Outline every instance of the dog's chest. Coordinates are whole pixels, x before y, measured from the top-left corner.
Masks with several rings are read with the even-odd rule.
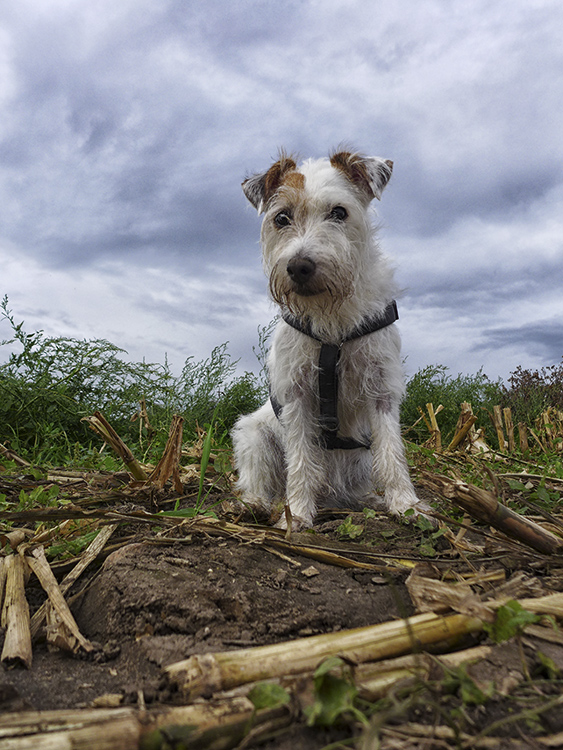
[[[299,333],[286,329],[276,340],[269,359],[270,384],[272,391],[282,404],[301,398],[314,401],[319,399],[319,382],[325,379],[332,379],[335,373],[338,389],[339,409],[355,409],[365,400],[381,389],[382,369],[378,362],[378,346],[374,336],[344,343],[339,350],[334,364],[335,372],[332,372],[332,362],[328,366],[328,371],[322,372],[321,343]]]

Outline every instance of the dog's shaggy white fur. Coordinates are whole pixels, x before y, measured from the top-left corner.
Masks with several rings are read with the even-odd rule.
[[[397,293],[391,268],[378,247],[368,208],[374,197],[379,199],[392,173],[392,162],[339,150],[326,159],[308,160],[300,165],[284,154],[266,172],[249,177],[243,184],[244,193],[260,214],[264,212],[261,236],[264,266],[274,301],[310,329],[311,337],[279,319],[268,361],[271,394],[281,410],[277,419],[270,400],[254,413],[240,418],[233,431],[235,460],[243,502],[268,509],[285,504],[290,508],[278,525],[284,526],[287,516],[298,526],[311,526],[318,506],[356,507],[373,502],[377,489],[383,493],[383,502],[390,513],[401,514],[419,503],[409,477],[399,425],[399,407],[404,391],[399,334],[394,324],[342,344],[348,335],[367,318],[384,312]],[[319,418],[319,342],[341,345],[338,367],[338,411],[340,435],[370,443],[372,449],[328,450],[322,446]]]

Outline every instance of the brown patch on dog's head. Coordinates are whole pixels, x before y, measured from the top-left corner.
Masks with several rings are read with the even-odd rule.
[[[246,196],[259,213],[263,211],[267,204],[282,184],[298,189],[302,189],[304,185],[304,176],[296,171],[296,161],[281,151],[278,160],[264,173],[254,175],[246,179],[242,184],[243,190]]]
[[[304,190],[305,184],[305,178],[303,174],[297,171],[290,171],[283,177],[282,184],[296,190]]]
[[[365,157],[359,154],[346,151],[340,151],[330,155],[330,163],[334,168],[340,170],[370,201],[375,197],[379,199],[384,188],[391,177],[393,162],[376,157]]]

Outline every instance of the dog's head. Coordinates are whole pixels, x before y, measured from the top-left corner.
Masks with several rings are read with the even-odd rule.
[[[264,266],[270,280],[270,289],[274,300],[298,315],[311,315],[316,311],[322,315],[335,310],[356,293],[362,276],[366,276],[376,254],[368,208],[374,198],[379,199],[391,176],[393,162],[377,157],[367,157],[348,151],[336,151],[327,159],[307,160],[298,167],[295,159],[281,152],[278,160],[265,172],[248,177],[242,184],[246,197],[264,218],[261,232]]]

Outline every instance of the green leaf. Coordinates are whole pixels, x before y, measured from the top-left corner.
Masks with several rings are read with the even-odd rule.
[[[266,682],[262,682],[255,685],[248,694],[248,697],[257,710],[265,708],[275,708],[287,704],[291,699],[290,694],[282,687],[276,683]]]
[[[354,524],[350,515],[337,529],[338,533],[342,536],[347,536],[351,539],[357,538],[359,536],[363,533],[363,527],[358,525]]]
[[[324,659],[314,672],[314,677],[318,678],[322,677],[327,674],[332,670],[344,666],[345,662],[339,657],[335,656],[331,656]]]
[[[419,546],[419,550],[420,554],[426,557],[436,557],[436,551],[431,541],[427,540],[422,542]]]
[[[315,701],[313,705],[305,709],[308,725],[332,726],[343,714],[350,714],[362,723],[367,725],[367,720],[363,713],[355,707],[354,702],[357,695],[357,690],[350,677],[349,670],[343,660],[338,657],[329,657],[321,663],[314,673],[314,683]]]
[[[510,479],[507,479],[507,483],[512,490],[523,492],[527,492],[527,489],[525,485],[521,482],[517,480],[508,478]]]
[[[463,703],[473,705],[480,705],[484,703],[493,695],[494,689],[494,683],[489,683],[484,691],[476,684],[472,677],[468,674],[464,665],[454,668],[448,669],[448,675],[443,682],[443,689],[449,693],[454,693],[458,691]]]
[[[553,660],[538,650],[536,653],[538,659],[548,676],[548,679],[553,680],[557,680],[560,676],[561,670],[557,666]]]
[[[384,530],[380,531],[381,536],[386,540],[391,539],[396,536],[396,531],[394,530]]]
[[[536,498],[545,503],[549,503],[551,499],[549,491],[543,486],[539,486],[532,495],[532,497]]]
[[[415,525],[422,531],[431,531],[435,528],[433,524],[429,519],[424,516],[419,515],[416,519]]]
[[[353,702],[357,694],[356,688],[348,681],[330,674],[326,674],[315,680],[315,689],[316,699],[314,704],[306,712],[308,716],[307,725],[332,726],[341,715],[347,712],[355,713]]]
[[[540,621],[540,617],[524,609],[517,601],[511,600],[497,610],[496,617],[493,624],[485,624],[484,629],[496,643],[501,643],[509,639],[523,631],[526,626]]]

